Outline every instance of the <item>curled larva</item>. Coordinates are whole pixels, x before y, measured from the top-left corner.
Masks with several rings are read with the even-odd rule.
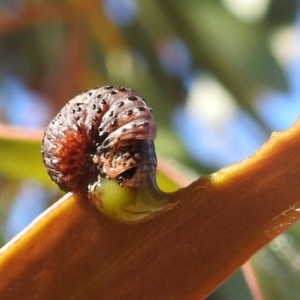
[[[42,142],[42,149],[43,161],[50,176],[64,192],[87,193],[88,198],[98,210],[113,219],[126,222],[134,222],[147,219],[172,208],[177,204],[169,202],[167,193],[162,192],[157,186],[155,176],[157,163],[153,140],[156,136],[156,126],[151,109],[147,106],[145,102],[135,91],[121,87],[105,86],[92,89],[77,96],[68,102],[46,128]]]
[[[153,141],[156,136],[156,126],[151,108],[147,106],[145,102],[134,90],[121,87],[105,86],[89,90],[77,96],[68,102],[46,128],[42,142],[42,153],[44,163],[51,178],[63,190],[67,192],[86,191],[89,186],[104,179],[112,179],[123,187],[138,187],[148,175],[155,174],[157,161]]]

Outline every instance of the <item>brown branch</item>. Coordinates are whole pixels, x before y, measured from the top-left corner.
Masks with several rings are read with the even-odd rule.
[[[179,205],[174,209],[144,223],[132,225],[119,224],[104,217],[85,199],[70,195],[51,208],[30,227],[0,252],[0,299],[7,299],[127,299],[201,299],[211,292],[260,248],[295,222],[300,216],[298,211],[300,198],[299,188],[300,172],[300,120],[292,128],[284,132],[273,134],[270,140],[249,159],[220,171],[208,177],[200,178],[189,186],[172,194],[171,200],[180,200]]]

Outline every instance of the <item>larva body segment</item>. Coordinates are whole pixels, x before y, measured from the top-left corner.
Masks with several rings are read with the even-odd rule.
[[[46,129],[42,143],[42,156],[48,172],[53,181],[57,183],[62,190],[75,192],[81,190],[85,190],[96,181],[106,178],[116,180],[121,186],[135,187],[141,184],[144,178],[156,170],[156,158],[153,141],[156,136],[156,126],[151,109],[147,106],[145,102],[135,91],[121,87],[106,86],[94,88],[75,97],[66,104]]]

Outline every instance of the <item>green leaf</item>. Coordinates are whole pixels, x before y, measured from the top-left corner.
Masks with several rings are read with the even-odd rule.
[[[4,136],[0,134],[0,151],[1,155],[0,168],[0,174],[9,178],[20,179],[30,178],[34,178],[39,180],[48,186],[54,186],[51,181],[47,173],[43,164],[41,152],[41,145],[42,131],[39,134],[40,140],[39,138],[33,139],[27,139]]]
[[[271,242],[268,246],[261,250],[250,260],[258,283],[266,300],[270,299],[285,299],[298,300],[300,293],[300,288],[299,284],[300,276],[300,259],[299,261],[300,243],[299,236],[300,230],[299,222],[290,229]]]

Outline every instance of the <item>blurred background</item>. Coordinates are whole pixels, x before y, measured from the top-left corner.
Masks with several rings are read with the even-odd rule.
[[[158,137],[156,141],[157,154],[163,161],[190,167],[196,174],[207,174],[240,160],[250,155],[263,144],[274,130],[284,130],[293,124],[300,113],[300,2],[295,0],[171,0],[78,0],[74,1],[36,0],[0,0],[0,123],[30,128],[44,128],[66,102],[83,91],[98,85],[119,85],[133,88],[146,99],[147,103],[153,108],[158,127]],[[1,174],[1,151],[0,147],[0,220],[2,243],[10,239],[57,198],[57,190],[46,187],[32,177],[22,181]],[[296,242],[299,231],[295,226],[292,233],[288,233],[269,247],[258,261],[257,274],[266,279],[271,272],[272,282],[276,282],[269,266],[278,267],[288,263],[291,273],[285,273],[285,280],[291,282],[296,286],[300,279],[300,249]],[[210,297],[216,299],[251,299],[239,271],[233,282],[226,285]],[[269,284],[265,289],[274,299],[296,299],[294,291],[286,298],[286,287],[278,281],[277,288]],[[293,263],[286,259],[285,249],[293,247]],[[270,260],[263,268],[261,261],[266,261],[267,254]]]

